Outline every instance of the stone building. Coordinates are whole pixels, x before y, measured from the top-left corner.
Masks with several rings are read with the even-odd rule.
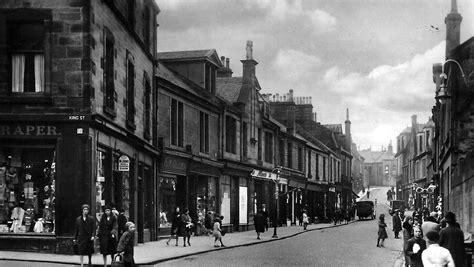
[[[446,61],[441,64],[434,64],[433,69],[433,80],[436,85],[436,103],[432,110],[435,129],[433,140],[433,158],[434,182],[439,190],[439,203],[443,212],[450,211],[455,213],[463,231],[473,233],[474,212],[472,208],[474,196],[474,185],[473,181],[474,169],[472,162],[474,157],[473,120],[474,104],[473,100],[474,84],[474,37],[460,44],[460,33],[462,17],[457,11],[456,1],[452,1],[451,10],[445,19],[446,27]]]
[[[158,154],[155,135],[156,119],[156,94],[153,81],[156,45],[156,16],[160,10],[152,0],[128,1],[50,1],[32,0],[28,1],[0,1],[0,165],[0,178],[5,174],[12,175],[7,188],[0,186],[4,193],[0,205],[0,249],[33,250],[72,253],[75,220],[81,213],[81,205],[85,203],[91,206],[90,214],[99,218],[104,205],[114,204],[123,209],[129,218],[137,223],[138,243],[155,239],[156,219],[154,181],[155,159]],[[12,214],[25,215],[23,220]],[[33,228],[38,223],[44,227]]]
[[[375,186],[395,186],[396,170],[397,166],[394,157],[393,147],[390,141],[388,148],[383,148],[379,151],[372,151],[371,148],[359,151],[360,155],[365,159],[364,164],[364,178],[367,183],[363,185],[365,188]]]

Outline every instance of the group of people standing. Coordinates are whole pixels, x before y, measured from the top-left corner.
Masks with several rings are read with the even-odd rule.
[[[423,218],[421,212],[417,211],[413,212],[412,216],[404,216],[403,211],[396,211],[393,215],[393,229],[395,238],[399,238],[399,232],[403,232],[403,250],[405,258],[405,265],[414,267],[429,266],[446,266],[450,267],[459,266],[464,266],[465,255],[464,244],[464,234],[456,220],[456,215],[452,212],[447,212],[444,218],[439,218],[437,212],[432,212],[427,216]],[[378,233],[377,247],[384,247],[384,241],[388,236],[385,229],[387,226],[384,219],[385,215],[381,213],[378,224],[379,228]]]
[[[184,209],[182,213],[179,207],[177,207],[172,215],[172,220],[171,233],[169,238],[166,244],[169,245],[169,243],[174,236],[176,242],[175,246],[178,246],[179,237],[183,237],[183,247],[191,246],[190,239],[192,233],[194,228],[194,225],[191,218],[189,214],[189,209]],[[214,243],[214,247],[225,247],[222,241],[222,236],[224,236],[225,232],[222,228],[222,221],[224,216],[216,214],[212,217],[212,212],[209,211],[205,217],[204,225],[206,230],[208,234],[212,233],[215,238]]]
[[[96,219],[89,215],[90,206],[85,203],[82,207],[82,212],[81,216],[77,217],[75,223],[75,236],[73,242],[75,253],[80,255],[81,266],[83,266],[83,259],[86,254],[88,257],[90,267],[91,265],[91,259],[94,252],[94,240],[97,238],[99,242],[100,252],[103,256],[104,266],[107,266],[107,256],[111,255],[111,262],[117,253],[121,256],[125,266],[134,266],[133,251],[134,242],[135,224],[127,220],[123,210],[119,211],[109,206],[103,208],[103,213],[96,229]]]

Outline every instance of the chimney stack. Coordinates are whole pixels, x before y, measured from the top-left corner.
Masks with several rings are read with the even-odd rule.
[[[451,51],[460,44],[460,25],[462,21],[462,17],[457,11],[457,4],[456,0],[451,0],[451,12],[447,15],[445,19],[446,29],[446,50],[445,55],[446,59],[451,58]]]
[[[229,68],[230,60],[229,58],[226,58],[226,60],[225,64],[226,68]]]
[[[317,112],[313,112],[313,121],[316,122],[317,122]]]

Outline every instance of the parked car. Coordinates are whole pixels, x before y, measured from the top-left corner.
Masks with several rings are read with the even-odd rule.
[[[389,214],[392,215],[393,215],[396,210],[401,210],[405,211],[407,209],[408,205],[405,201],[401,200],[392,200],[391,202],[390,200]]]
[[[373,201],[359,201],[355,203],[356,205],[356,213],[359,220],[364,219],[375,219],[376,216],[375,211],[375,206]]]

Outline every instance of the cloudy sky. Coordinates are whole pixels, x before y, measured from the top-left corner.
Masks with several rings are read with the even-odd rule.
[[[287,93],[289,89],[294,89],[294,96],[311,96],[318,121],[324,124],[343,123],[345,119],[345,110],[349,107],[354,142],[362,149],[380,150],[382,146],[386,147],[391,140],[395,144],[396,136],[411,123],[411,115],[416,114],[420,123],[425,123],[429,118],[434,101],[434,85],[432,81],[432,63],[444,62],[445,44],[445,29],[444,18],[450,10],[451,0],[156,0],[161,10],[158,19],[158,48],[159,52],[185,50],[216,49],[219,55],[228,57],[235,76],[241,76],[242,66],[240,60],[245,58],[246,40],[253,40],[253,58],[258,61],[257,74],[263,93]],[[457,0],[458,10],[463,17],[461,28],[461,43],[474,36],[474,0]]]

